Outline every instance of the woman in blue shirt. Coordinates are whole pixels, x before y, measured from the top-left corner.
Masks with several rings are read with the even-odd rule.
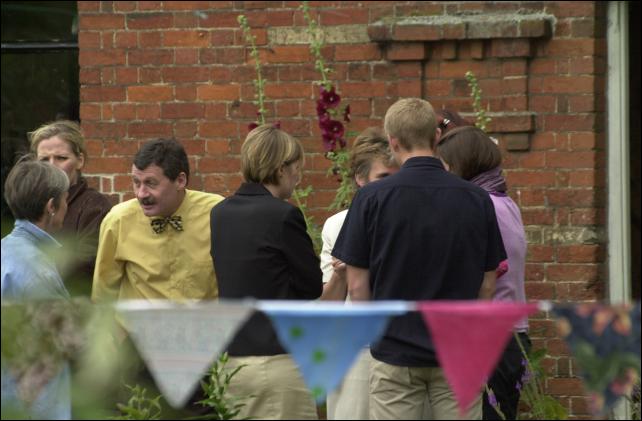
[[[24,161],[17,164],[10,172],[5,183],[5,199],[16,220],[13,231],[1,241],[1,295],[3,301],[23,301],[41,299],[68,299],[69,295],[55,266],[53,254],[61,245],[50,235],[61,229],[67,209],[66,199],[69,187],[69,180],[63,171],[45,162],[31,161]],[[71,415],[69,366],[65,361],[55,375],[33,399],[26,399],[20,394],[18,385],[21,374],[7,368],[2,362],[2,406],[12,406],[18,410],[26,410],[30,416],[40,419],[70,419]]]

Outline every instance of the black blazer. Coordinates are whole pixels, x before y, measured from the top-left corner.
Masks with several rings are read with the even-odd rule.
[[[301,211],[286,201],[276,198],[262,184],[244,183],[235,194],[216,205],[211,212],[211,252],[217,279],[220,298],[239,298],[309,300],[318,298],[322,291],[322,275],[318,259],[306,230],[306,225]],[[280,344],[269,320],[264,314],[256,312],[239,332],[228,348],[229,355],[237,356],[276,355],[286,353]]]

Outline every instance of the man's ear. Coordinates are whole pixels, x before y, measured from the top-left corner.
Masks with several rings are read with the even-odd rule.
[[[367,184],[367,180],[363,178],[363,177],[359,175],[355,175],[354,178],[356,184],[360,187],[362,187]]]
[[[400,147],[400,145],[398,139],[389,135],[388,134],[388,139],[390,147],[393,152],[398,152]]]
[[[186,188],[187,182],[187,176],[185,172],[180,172],[176,179],[177,186],[179,189],[183,189]]]
[[[436,147],[439,143],[442,135],[442,129],[439,127],[437,127],[436,130],[434,146],[436,149]]]

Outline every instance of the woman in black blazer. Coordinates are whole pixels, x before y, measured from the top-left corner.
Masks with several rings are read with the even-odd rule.
[[[318,298],[322,291],[322,274],[301,210],[287,202],[299,181],[303,159],[303,148],[297,139],[270,125],[261,125],[249,133],[241,149],[241,170],[245,181],[235,194],[214,207],[211,212],[211,253],[217,278],[220,298],[244,298],[292,300],[310,300]],[[316,407],[311,394],[306,387],[296,365],[279,343],[276,333],[266,315],[256,312],[239,332],[228,348],[231,367],[245,365],[233,379],[230,390],[233,395],[249,397],[239,416],[261,419],[317,419]]]

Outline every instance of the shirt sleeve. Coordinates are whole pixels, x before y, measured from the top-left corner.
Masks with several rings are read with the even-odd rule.
[[[108,215],[103,221],[101,225],[97,255],[93,281],[92,296],[92,300],[95,302],[114,301],[118,298],[122,282],[125,275],[124,270],[124,262],[116,259],[118,243],[118,221]]]
[[[484,206],[486,215],[488,236],[487,241],[487,252],[485,266],[485,271],[487,272],[496,270],[499,266],[501,262],[507,259],[507,255],[506,253],[493,204],[490,198],[484,201]]]
[[[336,236],[332,235],[333,231],[331,226],[332,220],[328,219],[325,223],[321,234],[322,240],[322,250],[320,255],[321,267],[323,274],[323,282],[325,283],[329,282],[334,271],[332,264],[332,257],[331,253],[335,243]]]
[[[353,200],[334,247],[332,251],[332,256],[336,257],[348,265],[363,268],[369,268],[370,244],[367,227],[372,209],[369,209],[370,203],[367,197],[361,194],[362,190],[358,190]]]
[[[295,294],[293,298],[304,299],[316,299],[322,294],[322,274],[319,266],[319,259],[316,254],[313,247],[312,241],[307,233],[305,221],[301,211],[293,206],[286,216],[283,224],[282,235],[282,249],[292,271],[293,277],[291,286]]]

